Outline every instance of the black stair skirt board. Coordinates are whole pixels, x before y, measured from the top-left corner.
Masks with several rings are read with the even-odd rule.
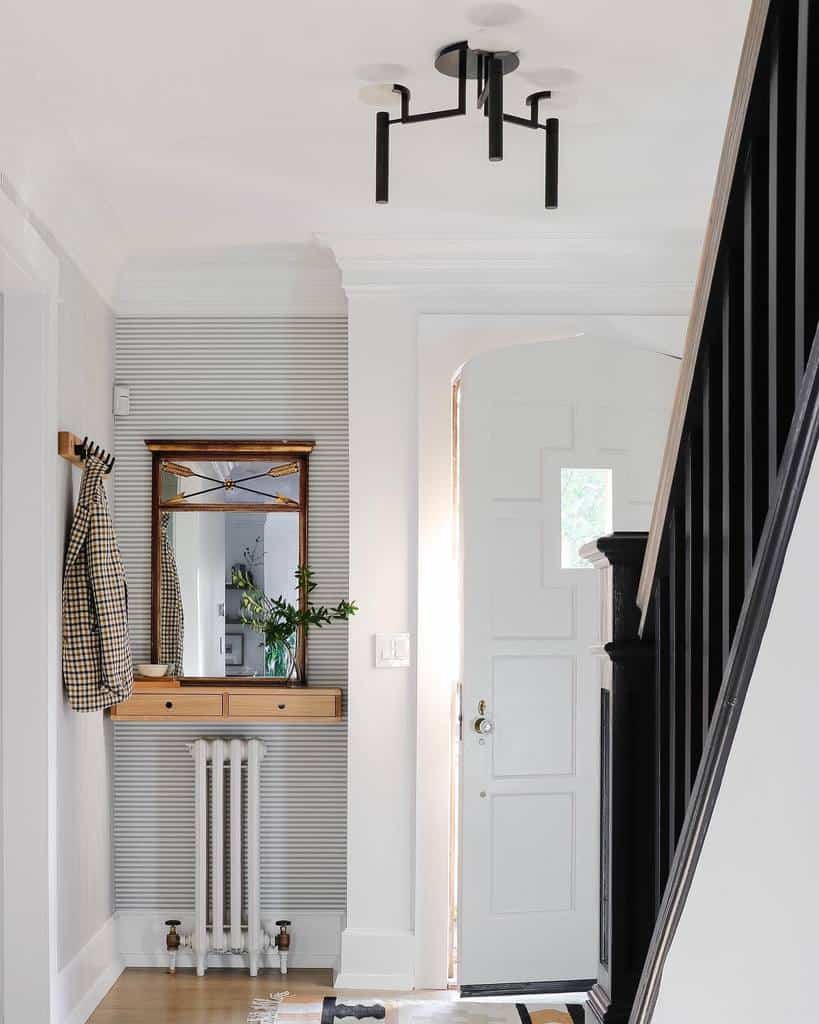
[[[765,523],[718,697],[714,720],[703,755],[685,822],[676,851],[630,1018],[636,1024],[650,1021],[658,995],[663,968],[689,893],[719,791],[762,639],[764,635],[792,531],[819,440],[819,334],[817,330],[805,371],[780,466],[776,495]]]
[[[507,983],[468,985],[461,985],[460,990],[460,996],[467,998],[486,996],[553,994],[558,994],[588,991],[594,986],[596,979],[581,979],[551,982]]]

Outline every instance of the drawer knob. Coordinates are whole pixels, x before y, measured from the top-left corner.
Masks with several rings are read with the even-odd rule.
[[[165,706],[168,710],[169,709],[173,708],[173,702],[169,700],[165,702]]]
[[[278,704],[277,707],[279,710],[283,710],[286,708],[286,704],[282,703],[283,704]]]

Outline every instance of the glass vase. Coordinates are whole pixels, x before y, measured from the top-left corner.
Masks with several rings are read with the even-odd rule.
[[[301,684],[298,662],[296,657],[295,644],[291,642],[276,641],[265,645],[265,676],[280,679],[284,679],[289,686],[297,686]]]

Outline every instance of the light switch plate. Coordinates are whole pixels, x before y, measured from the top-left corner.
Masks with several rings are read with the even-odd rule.
[[[395,668],[410,667],[410,633],[405,633],[375,634],[375,667],[380,668]]]

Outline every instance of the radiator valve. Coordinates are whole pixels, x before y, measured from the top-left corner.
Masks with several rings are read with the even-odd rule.
[[[287,929],[290,927],[291,922],[288,920],[279,920],[275,922],[280,931],[275,938],[275,944],[279,954],[280,970],[283,975],[287,973],[287,962],[291,936]]]
[[[176,970],[176,959],[177,951],[181,944],[181,939],[179,934],[175,929],[181,924],[180,920],[174,919],[168,919],[165,923],[169,928],[166,938],[166,946],[169,958],[168,974],[175,974]]]

